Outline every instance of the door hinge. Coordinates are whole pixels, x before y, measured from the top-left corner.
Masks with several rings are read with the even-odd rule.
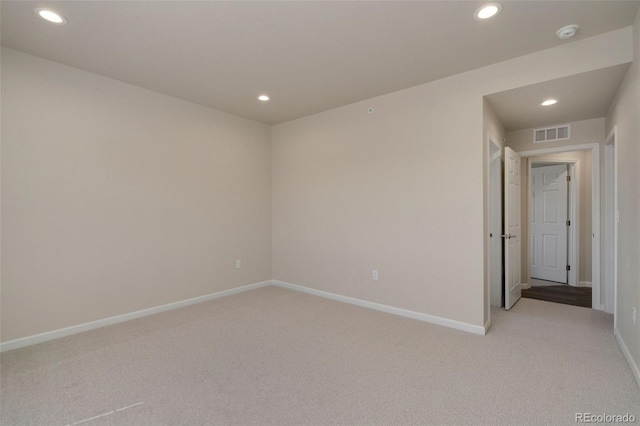
[[[566,226],[570,226],[571,225],[571,221],[569,220],[566,221]]]
[[[566,270],[568,271],[572,270],[571,269],[570,265],[566,265]]]
[[[571,181],[571,176],[569,175],[567,175],[566,179],[567,181]]]

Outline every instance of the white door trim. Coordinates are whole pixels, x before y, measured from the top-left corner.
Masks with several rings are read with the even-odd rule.
[[[579,285],[579,232],[580,226],[578,208],[580,205],[580,160],[552,159],[532,159],[528,164],[528,195],[530,200],[531,193],[531,189],[530,185],[532,173],[532,164],[560,163],[569,165],[569,176],[571,176],[571,185],[569,185],[569,209],[568,218],[571,222],[568,231],[568,255],[567,259],[571,269],[568,274],[568,284],[575,287]]]
[[[488,179],[487,186],[488,190],[489,216],[488,230],[490,234],[488,248],[489,285],[488,306],[502,306],[502,241],[500,235],[502,231],[502,148],[488,133],[487,138],[487,143],[488,147],[487,152],[487,174]],[[497,176],[494,172],[495,167],[498,167]],[[499,278],[496,286],[496,273]],[[496,227],[496,222],[500,224]],[[499,249],[493,249],[497,246]]]
[[[617,152],[615,148],[617,127],[615,125],[606,139],[604,149],[604,227],[606,235],[604,239],[604,253],[606,253],[604,260],[604,268],[603,275],[605,282],[610,284],[606,286],[605,308],[606,312],[614,314],[614,328],[617,328],[617,253],[618,225],[617,214],[618,210],[617,195]]]
[[[605,310],[605,306],[601,299],[601,280],[600,275],[601,265],[600,228],[601,224],[600,217],[600,143],[592,143],[590,144],[584,144],[525,151],[518,153],[523,157],[531,157],[545,154],[585,150],[590,150],[592,158],[592,259],[592,309]]]

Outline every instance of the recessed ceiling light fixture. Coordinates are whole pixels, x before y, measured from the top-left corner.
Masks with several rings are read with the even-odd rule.
[[[502,5],[499,3],[491,3],[483,6],[476,10],[473,17],[477,20],[485,20],[494,16],[500,13],[502,9]]]
[[[258,98],[259,100],[265,102],[270,100],[269,96],[265,95],[262,95],[258,96]]]
[[[557,100],[555,99],[547,99],[540,104],[543,106],[548,106],[553,105],[557,103]]]
[[[559,38],[563,40],[566,39],[573,37],[576,33],[579,27],[578,25],[574,24],[570,25],[568,25],[561,28],[556,32],[556,34]]]
[[[42,8],[34,8],[35,13],[39,15],[43,19],[49,22],[56,24],[62,25],[68,23],[65,17],[51,10]]]

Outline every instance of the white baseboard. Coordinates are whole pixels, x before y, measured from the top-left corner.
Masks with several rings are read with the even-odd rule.
[[[521,289],[526,290],[526,289],[530,289],[531,288],[530,284],[526,283],[521,283]]]
[[[155,314],[191,305],[224,297],[266,286],[273,284],[271,280],[261,282],[247,285],[193,298],[133,312],[102,319],[60,329],[38,334],[0,343],[0,352],[3,352],[79,333]]]
[[[368,301],[349,297],[310,288],[277,280],[273,280],[273,285],[333,300],[388,313],[418,320],[455,329],[464,331],[480,335],[485,335],[487,331],[488,325],[480,326],[449,319],[412,311]]]
[[[0,352],[4,352],[99,328],[187,306],[232,295],[270,285],[274,285],[334,300],[409,318],[485,336],[490,324],[488,321],[483,327],[454,320],[416,312],[377,303],[349,297],[275,280],[268,280],[261,282],[247,285],[189,299],[106,318],[34,335],[0,343]]]
[[[637,383],[640,388],[640,370],[628,349],[624,341],[617,330],[614,326],[614,334],[619,345],[633,373]]]
[[[584,281],[579,281],[578,286],[579,287],[586,287],[591,288],[592,286],[592,282]]]

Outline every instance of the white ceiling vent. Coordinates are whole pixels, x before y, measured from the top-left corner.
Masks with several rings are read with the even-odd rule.
[[[562,140],[566,140],[570,138],[570,124],[545,128],[535,129],[533,132],[533,142],[536,143],[556,141]]]

